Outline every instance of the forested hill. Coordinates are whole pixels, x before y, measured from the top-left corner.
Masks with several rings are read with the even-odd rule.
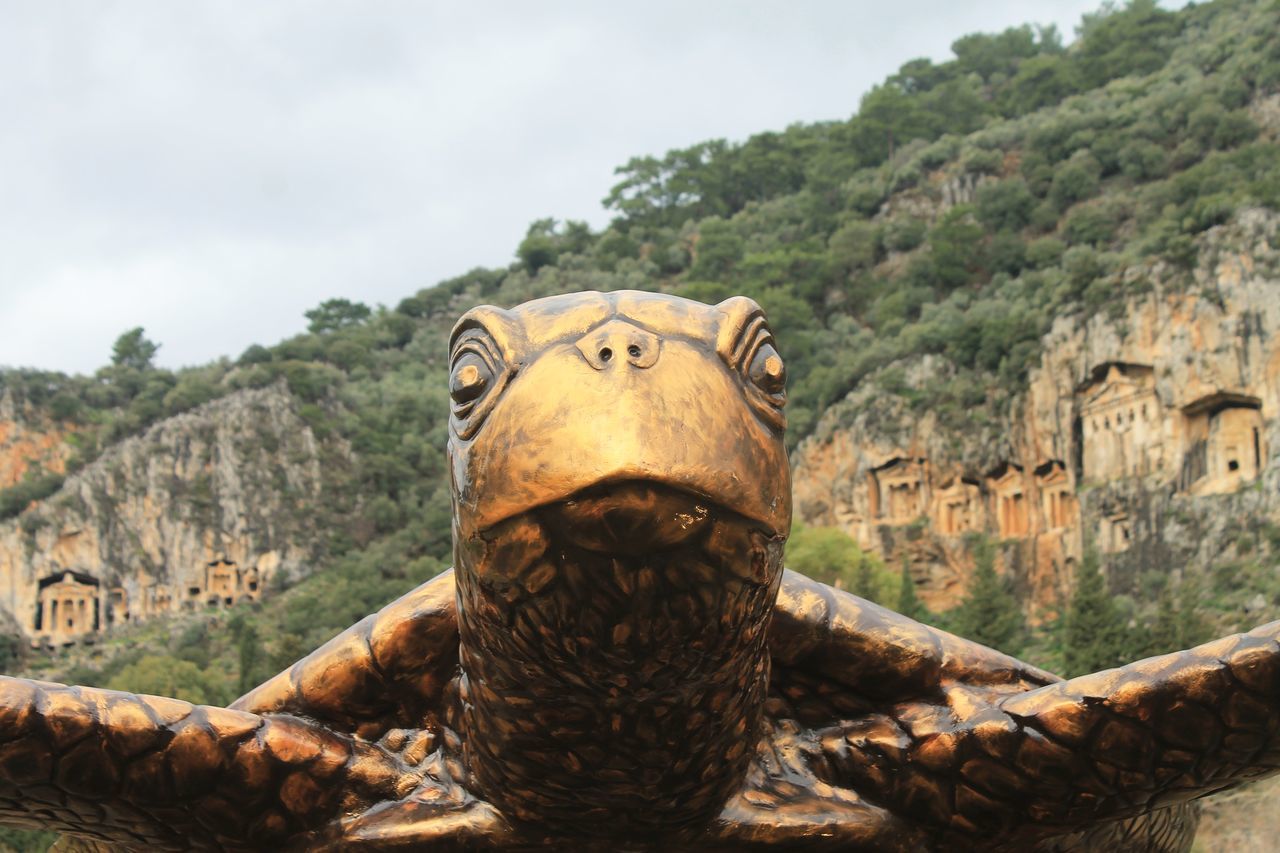
[[[1111,313],[1153,282],[1135,271],[1160,267],[1162,288],[1192,287],[1205,233],[1249,210],[1280,208],[1280,7],[1273,2],[1219,1],[1174,12],[1144,1],[1087,15],[1070,46],[1053,30],[1029,26],[959,38],[947,63],[913,59],[862,98],[851,118],[760,133],[742,142],[710,141],[625,163],[603,203],[617,215],[604,232],[550,218],[533,223],[509,265],[473,271],[409,295],[393,308],[361,305],[357,291],[308,311],[309,333],[198,368],[170,371],[153,366],[154,347],[140,329],[121,336],[107,366],[91,377],[12,369],[1,374],[0,567],[32,593],[12,600],[6,615],[27,665],[51,674],[221,701],[448,564],[450,511],[444,465],[447,333],[459,313],[478,303],[510,304],[580,288],[662,290],[706,301],[747,293],[765,306],[790,366],[790,443],[804,440],[830,405],[871,384],[958,427],[984,412],[996,417],[1020,397],[1054,318]],[[128,649],[26,653],[42,576],[62,568],[86,574],[102,609],[94,631],[128,638]],[[181,560],[253,566],[263,585],[229,616],[233,629],[206,637],[197,611],[155,591],[188,572],[152,530],[201,530]],[[229,449],[285,472],[231,490],[216,463]],[[926,354],[947,363],[938,380],[906,386],[892,368]],[[169,472],[158,510],[153,460],[175,448],[193,455],[189,472]],[[229,432],[219,413],[246,425],[253,405],[274,413],[273,427]],[[244,522],[246,493],[272,501],[277,522]],[[170,621],[140,618],[145,589],[150,615],[179,614],[184,638],[168,649]],[[290,464],[318,473],[319,485],[300,494],[287,475]],[[79,533],[97,523],[115,525],[92,540]],[[308,441],[287,447],[294,419]],[[58,566],[54,553],[75,554],[79,564]]]

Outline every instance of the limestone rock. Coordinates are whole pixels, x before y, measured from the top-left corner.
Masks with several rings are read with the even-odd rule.
[[[912,412],[904,399],[868,382],[826,412],[813,436],[801,443],[793,457],[797,514],[806,523],[841,526],[868,549],[895,561],[906,553],[918,577],[928,578],[921,595],[935,609],[956,604],[970,566],[964,536],[980,533],[1001,541],[1002,562],[1038,611],[1046,611],[1064,595],[1087,545],[1102,553],[1115,585],[1136,587],[1144,571],[1204,570],[1228,552],[1243,523],[1256,527],[1280,521],[1280,251],[1276,244],[1279,216],[1251,209],[1200,237],[1200,263],[1191,286],[1174,286],[1175,272],[1157,265],[1127,271],[1130,279],[1151,284],[1118,312],[1059,317],[1043,340],[1042,356],[1007,415],[977,410],[963,429],[944,428],[933,414]],[[943,360],[925,356],[904,367],[909,387],[948,370]]]
[[[151,426],[145,433],[113,445],[95,462],[68,478],[57,494],[0,525],[0,605],[29,638],[59,643],[100,632],[111,626],[168,612],[216,606],[259,596],[276,575],[299,576],[309,571],[321,538],[316,519],[323,483],[317,438],[295,410],[295,402],[282,384],[268,388],[241,391]]]

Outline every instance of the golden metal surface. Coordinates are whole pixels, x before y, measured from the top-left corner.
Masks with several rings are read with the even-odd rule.
[[[669,296],[627,292],[553,297],[510,309],[479,307],[460,319],[451,341],[450,440],[456,568],[383,608],[223,710],[141,695],[0,678],[0,817],[132,849],[466,849],[1187,850],[1196,826],[1193,798],[1274,772],[1280,764],[1280,623],[1183,652],[1068,681],[782,569],[782,553],[791,517],[789,471],[783,442],[786,367],[757,305],[739,297],[712,307]]]

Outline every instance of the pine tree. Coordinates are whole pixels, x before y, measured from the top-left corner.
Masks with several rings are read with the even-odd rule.
[[[1136,651],[1138,655],[1147,656],[1163,654],[1188,648],[1210,639],[1213,632],[1206,624],[1199,608],[1200,594],[1198,586],[1194,581],[1184,579],[1176,588],[1171,582],[1162,589],[1158,598],[1155,615]]]
[[[855,575],[853,593],[867,600],[876,601],[877,597],[876,581],[871,561],[864,555],[860,555]]]
[[[897,612],[912,619],[921,620],[925,619],[927,615],[926,609],[917,597],[915,582],[909,571],[909,561],[904,553],[901,564],[900,583],[897,608]]]
[[[246,693],[262,679],[262,673],[258,671],[263,660],[262,647],[256,627],[246,619],[242,612],[229,619],[227,626],[234,640],[239,664],[237,682],[240,695]]]
[[[1091,551],[1086,554],[1075,581],[1075,586],[1064,620],[1063,656],[1065,673],[1070,677],[1117,666],[1125,662],[1129,656],[1131,641],[1130,632],[1108,589],[1100,569],[1097,554]]]
[[[1177,650],[1182,647],[1183,634],[1178,605],[1171,583],[1167,583],[1158,596],[1156,612],[1153,621],[1147,630],[1139,653],[1143,656],[1157,655]]]
[[[995,570],[994,549],[984,538],[975,545],[975,569],[966,594],[960,605],[950,613],[952,629],[961,635],[1013,655],[1021,645],[1025,632],[1025,621],[1020,607],[1006,579],[1000,577]]]

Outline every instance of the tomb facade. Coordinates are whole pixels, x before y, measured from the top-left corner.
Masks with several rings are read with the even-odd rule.
[[[1229,393],[1216,393],[1199,399],[1183,408],[1183,455],[1178,487],[1187,494],[1204,495],[1234,492],[1260,476],[1266,460],[1265,436],[1260,401],[1255,397]]]
[[[1065,465],[1059,460],[1050,460],[1037,467],[1035,471],[1036,484],[1040,495],[1041,511],[1045,529],[1052,531],[1066,529],[1075,526],[1077,515],[1077,503],[1074,489],[1070,481]]]
[[[1024,475],[1021,467],[1015,464],[1006,462],[994,469],[988,476],[988,483],[998,534],[1001,538],[1022,538],[1030,534],[1030,528]]]
[[[954,536],[982,529],[981,509],[981,493],[979,485],[974,481],[963,478],[955,478],[934,493],[933,523],[935,531],[941,535]]]
[[[33,627],[37,637],[53,644],[63,644],[75,641],[87,634],[97,632],[100,628],[99,584],[96,579],[78,572],[66,571],[58,575],[50,576],[39,582],[36,614]]]
[[[1164,468],[1163,408],[1154,388],[1154,374],[1151,366],[1110,362],[1095,368],[1091,379],[1081,387],[1078,394],[1081,442],[1082,477],[1087,482],[1100,483],[1128,477],[1139,477],[1158,472]]]
[[[874,515],[881,524],[909,524],[925,514],[925,510],[928,505],[928,487],[927,466],[924,459],[898,457],[872,470],[871,475],[869,502]]]
[[[1132,536],[1132,522],[1127,513],[1116,513],[1102,518],[1099,525],[1098,547],[1101,552],[1109,554],[1120,553],[1128,550],[1131,544]]]

